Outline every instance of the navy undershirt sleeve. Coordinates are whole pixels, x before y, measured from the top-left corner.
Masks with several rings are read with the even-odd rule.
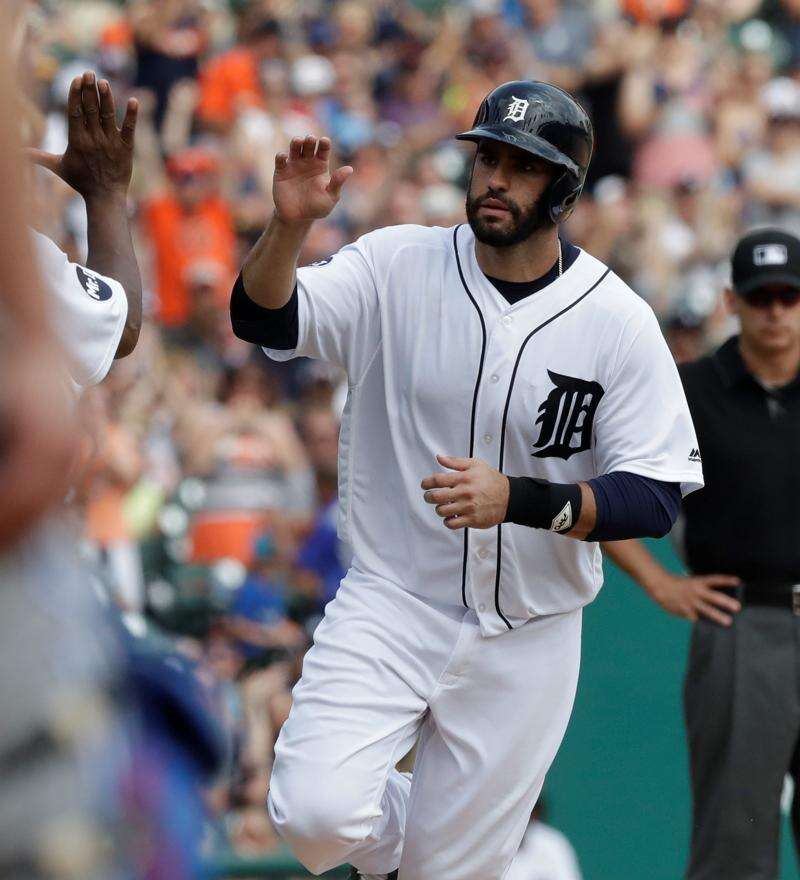
[[[681,504],[681,492],[679,483],[661,481],[626,472],[613,472],[588,481],[596,500],[597,516],[595,529],[586,539],[590,541],[607,541],[646,537],[662,537],[669,532],[678,516]]]
[[[264,308],[255,302],[247,295],[241,273],[236,280],[231,296],[230,309],[232,327],[235,335],[242,340],[267,348],[278,350],[292,350],[297,347],[299,335],[298,304],[298,297],[296,285],[288,302],[282,307],[275,309]]]

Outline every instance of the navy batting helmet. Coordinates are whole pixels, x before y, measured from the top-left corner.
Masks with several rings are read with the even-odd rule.
[[[543,195],[545,209],[553,223],[561,222],[569,216],[582,190],[593,148],[593,129],[588,115],[566,91],[546,83],[533,81],[512,81],[499,86],[489,93],[480,105],[471,130],[455,136],[459,139],[477,142],[486,139],[507,143],[539,157],[562,169]]]

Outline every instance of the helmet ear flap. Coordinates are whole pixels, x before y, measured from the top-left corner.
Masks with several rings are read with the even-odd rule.
[[[545,194],[546,203],[551,221],[557,224],[564,221],[570,215],[581,192],[582,188],[581,184],[577,177],[569,171],[564,171],[560,176],[556,177]]]

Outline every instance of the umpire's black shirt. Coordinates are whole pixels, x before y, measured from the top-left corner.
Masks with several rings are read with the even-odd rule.
[[[686,523],[685,543],[689,568],[693,573],[720,573],[736,575],[746,581],[773,580],[800,583],[800,376],[781,388],[767,389],[748,371],[739,352],[738,337],[731,338],[713,354],[679,368],[699,442],[706,487],[683,500]]]

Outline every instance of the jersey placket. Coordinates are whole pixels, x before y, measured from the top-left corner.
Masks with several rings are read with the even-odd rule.
[[[474,455],[494,467],[498,467],[500,450],[500,433],[506,396],[517,350],[524,333],[524,315],[515,314],[509,309],[487,321],[487,341],[483,374],[476,401],[475,424],[476,441]],[[468,578],[473,607],[481,620],[485,630],[500,633],[511,627],[498,611],[497,603],[498,526],[490,529],[471,530],[468,559]]]

